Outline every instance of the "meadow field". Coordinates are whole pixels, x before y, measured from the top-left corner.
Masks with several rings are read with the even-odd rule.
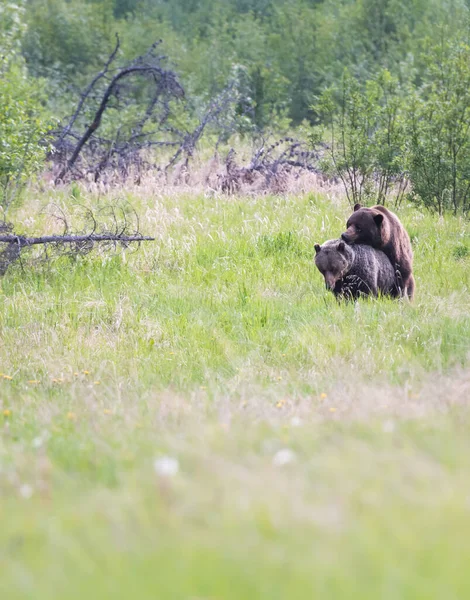
[[[67,209],[75,202],[94,207],[114,202],[128,201],[141,217],[141,232],[156,237],[133,252],[99,253],[38,262],[26,254],[0,281],[0,598],[7,600],[103,599],[260,600],[318,598],[376,600],[461,599],[470,597],[470,223],[461,218],[428,214],[406,206],[398,212],[411,237],[415,254],[416,297],[414,303],[384,299],[338,304],[313,265],[314,243],[340,236],[351,209],[341,195],[327,190],[301,195],[227,197],[188,190],[178,192],[143,186],[100,194],[76,188],[33,192],[14,219],[24,233],[45,233],[52,223],[41,209],[52,201]]]

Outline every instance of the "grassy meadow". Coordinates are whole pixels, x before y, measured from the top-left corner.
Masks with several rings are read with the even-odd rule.
[[[25,232],[45,233],[52,224],[40,209],[52,201],[66,209],[76,201],[91,207],[128,200],[141,216],[141,232],[157,238],[135,251],[37,262],[27,255],[0,280],[0,597],[6,600],[100,599],[263,600],[304,598],[417,599],[458,599],[470,597],[470,223],[450,215],[444,219],[406,207],[398,213],[412,237],[415,254],[416,299],[413,304],[385,299],[338,305],[313,264],[313,243],[340,236],[350,210],[340,195],[327,191],[297,196],[218,197],[187,190],[177,194],[146,186],[102,194],[70,189],[35,192],[13,217]]]

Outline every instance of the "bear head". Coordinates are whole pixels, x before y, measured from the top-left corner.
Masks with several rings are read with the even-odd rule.
[[[342,240],[349,244],[365,244],[377,248],[382,247],[384,242],[383,228],[384,224],[384,214],[372,208],[364,208],[359,204],[354,205],[354,211],[347,221],[347,230],[341,236]]]
[[[354,252],[343,240],[330,240],[321,245],[315,243],[315,253],[316,251],[315,262],[316,266],[324,277],[327,289],[334,290],[337,282],[345,276],[350,269],[354,258]]]

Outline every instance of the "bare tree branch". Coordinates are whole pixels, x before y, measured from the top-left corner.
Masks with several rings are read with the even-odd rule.
[[[92,169],[97,180],[101,171],[107,166],[114,155],[120,156],[125,163],[129,162],[130,158],[144,147],[174,145],[176,140],[157,140],[151,138],[164,132],[166,123],[170,116],[169,102],[173,99],[180,99],[184,97],[184,91],[175,73],[161,65],[165,57],[157,55],[155,51],[160,42],[153,44],[147,53],[138,57],[124,66],[111,70],[110,66],[116,58],[119,48],[119,37],[104,67],[94,78],[80,97],[77,107],[67,125],[56,133],[56,148],[65,150],[70,156],[61,167],[55,181],[62,181],[75,167],[78,159],[84,149],[88,148],[88,159],[91,159]],[[121,141],[121,128],[118,129],[114,139],[108,140],[96,135],[105,112],[113,103],[109,102],[113,98],[127,106],[132,102],[132,88],[127,83],[134,76],[139,77],[145,85],[150,84],[153,89],[144,114],[140,116],[127,137],[123,135]],[[91,122],[80,134],[76,129],[80,118],[83,123],[85,112],[89,113],[91,109],[93,115]],[[157,129],[149,133],[145,132],[146,123],[156,123]],[[169,133],[171,128],[165,128]]]
[[[77,204],[77,208],[83,211],[85,221],[87,225],[85,231],[79,232],[71,231],[67,217],[63,209],[55,204],[52,204],[53,216],[63,227],[63,234],[32,236],[20,235],[14,232],[12,225],[4,222],[0,222],[0,275],[4,274],[11,263],[20,258],[21,251],[36,246],[44,245],[44,257],[50,258],[49,248],[54,249],[55,253],[73,255],[87,254],[98,244],[105,248],[122,246],[124,248],[128,248],[130,244],[152,241],[156,238],[142,235],[139,230],[139,219],[137,213],[129,205],[125,211],[123,207],[106,207],[98,211],[102,217],[98,218],[91,209]]]
[[[59,243],[63,244],[68,243],[93,242],[112,241],[123,243],[147,241],[155,241],[153,237],[135,235],[133,236],[127,236],[120,234],[110,234],[67,235],[55,235],[35,237],[28,237],[11,234],[7,235],[0,235],[0,243],[15,244],[21,248],[41,244]]]
[[[116,34],[116,45],[114,49],[111,53],[106,62],[103,70],[97,74],[86,89],[81,95],[81,97],[76,109],[68,124],[61,133],[58,139],[59,142],[63,140],[66,135],[70,134],[72,128],[92,90],[101,78],[105,77],[108,72],[110,66],[116,57],[120,46],[120,42],[117,32]]]
[[[247,166],[238,166],[235,161],[235,152],[233,148],[228,154],[225,162],[226,172],[220,179],[220,186],[222,191],[231,194],[237,192],[244,183],[252,184],[257,176],[264,180],[263,189],[269,189],[273,181],[277,182],[288,174],[295,177],[306,171],[320,175],[318,153],[310,150],[306,143],[294,139],[290,137],[285,137],[266,147],[266,141],[262,138],[260,147],[256,150]]]

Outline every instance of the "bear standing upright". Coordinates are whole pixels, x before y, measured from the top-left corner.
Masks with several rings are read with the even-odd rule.
[[[349,244],[360,244],[369,245],[384,252],[392,264],[396,275],[395,279],[396,285],[393,296],[406,296],[411,300],[414,294],[415,284],[412,272],[413,262],[413,254],[410,239],[406,231],[397,216],[383,206],[375,206],[371,208],[366,208],[356,203],[353,213],[347,221],[347,230],[340,237]]]

